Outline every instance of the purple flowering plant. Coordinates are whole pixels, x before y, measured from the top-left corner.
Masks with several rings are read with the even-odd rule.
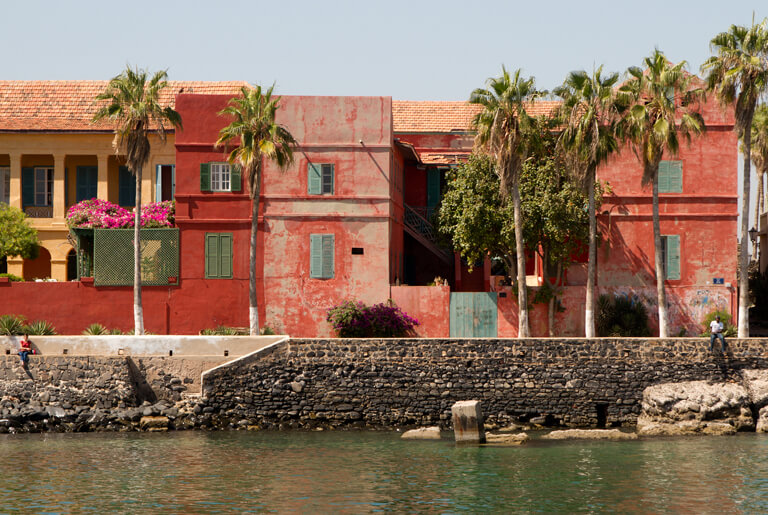
[[[69,228],[134,228],[134,213],[108,201],[96,198],[82,201],[70,207],[67,212],[66,219]],[[175,201],[162,201],[148,204],[142,207],[141,216],[141,228],[173,227],[175,220]]]
[[[332,326],[337,335],[342,338],[403,337],[415,335],[414,328],[419,325],[419,321],[403,312],[391,299],[384,303],[380,303],[368,306],[361,302],[345,301],[329,309],[327,313],[327,320]]]

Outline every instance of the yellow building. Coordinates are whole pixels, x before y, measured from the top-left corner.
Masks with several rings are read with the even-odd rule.
[[[7,257],[7,272],[29,279],[52,278],[59,281],[71,280],[76,277],[74,251],[69,241],[65,218],[67,209],[81,200],[100,198],[131,209],[135,203],[135,181],[113,149],[112,127],[108,123],[90,124],[96,108],[92,100],[107,86],[107,81],[0,81],[0,200],[23,210],[37,231],[41,245],[40,256],[35,260],[24,260],[19,257]],[[150,137],[151,155],[142,175],[142,199],[147,202],[173,199],[175,184],[175,135],[170,131],[163,143],[155,134]],[[231,82],[170,81],[161,98],[161,103],[173,105],[176,93],[221,94],[237,95],[246,82]]]

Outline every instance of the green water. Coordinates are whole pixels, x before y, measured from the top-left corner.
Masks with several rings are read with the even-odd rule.
[[[432,442],[399,440],[399,433],[359,432],[309,433],[181,432],[164,434],[49,434],[0,436],[0,513],[19,512],[48,513],[222,513],[247,512],[356,513],[378,512],[501,513],[519,512],[768,513],[768,435],[745,434],[736,436],[661,439],[615,442],[533,442],[520,448],[456,447],[450,439]]]

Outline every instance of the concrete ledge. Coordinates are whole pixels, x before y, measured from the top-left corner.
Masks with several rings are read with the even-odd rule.
[[[286,336],[192,336],[158,335],[135,336],[127,335],[92,336],[29,336],[33,347],[42,355],[107,356],[199,356],[220,356],[235,357],[244,356],[278,341],[283,340]],[[20,336],[0,336],[0,353],[13,354],[18,353]]]

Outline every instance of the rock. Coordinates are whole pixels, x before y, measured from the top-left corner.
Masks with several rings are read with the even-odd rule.
[[[768,370],[742,370],[742,377],[750,396],[751,401],[755,406],[756,408],[760,409],[768,405]]]
[[[502,433],[506,433],[524,430],[526,426],[522,424],[515,423],[513,422],[504,427],[498,429],[498,431]]]
[[[486,442],[488,445],[501,446],[509,446],[520,445],[528,441],[529,437],[527,433],[522,432],[513,434],[508,433],[498,434],[490,433],[486,434]]]
[[[291,388],[295,393],[299,393],[302,392],[304,385],[299,382],[295,381],[290,383]]]
[[[475,400],[455,402],[451,409],[455,440],[458,443],[485,443],[485,435],[483,423],[483,417],[480,404],[480,401]]]
[[[531,418],[529,422],[534,425],[544,426],[547,422],[547,417],[545,416],[541,416],[537,417]]]
[[[636,433],[623,432],[617,429],[570,429],[568,430],[561,430],[553,431],[540,437],[543,439],[557,440],[576,439],[622,440],[632,440],[638,437]]]
[[[60,418],[64,418],[66,415],[66,413],[63,407],[57,406],[47,406],[46,410],[50,417]]]
[[[441,440],[440,428],[436,426],[433,427],[429,427],[419,428],[407,431],[402,434],[401,439],[424,440]]]
[[[733,383],[710,383],[703,381],[690,381],[692,382],[668,383],[651,386],[644,390],[641,406],[641,413],[637,420],[638,433],[642,435],[717,434],[729,434],[736,431],[752,430],[754,426],[751,409],[749,392],[743,386]],[[731,431],[724,426],[731,426]]]
[[[168,417],[162,416],[143,416],[139,422],[140,428],[143,430],[150,430],[161,428],[168,428],[169,421]]]
[[[768,406],[760,408],[756,425],[756,432],[764,433],[768,431]]]

